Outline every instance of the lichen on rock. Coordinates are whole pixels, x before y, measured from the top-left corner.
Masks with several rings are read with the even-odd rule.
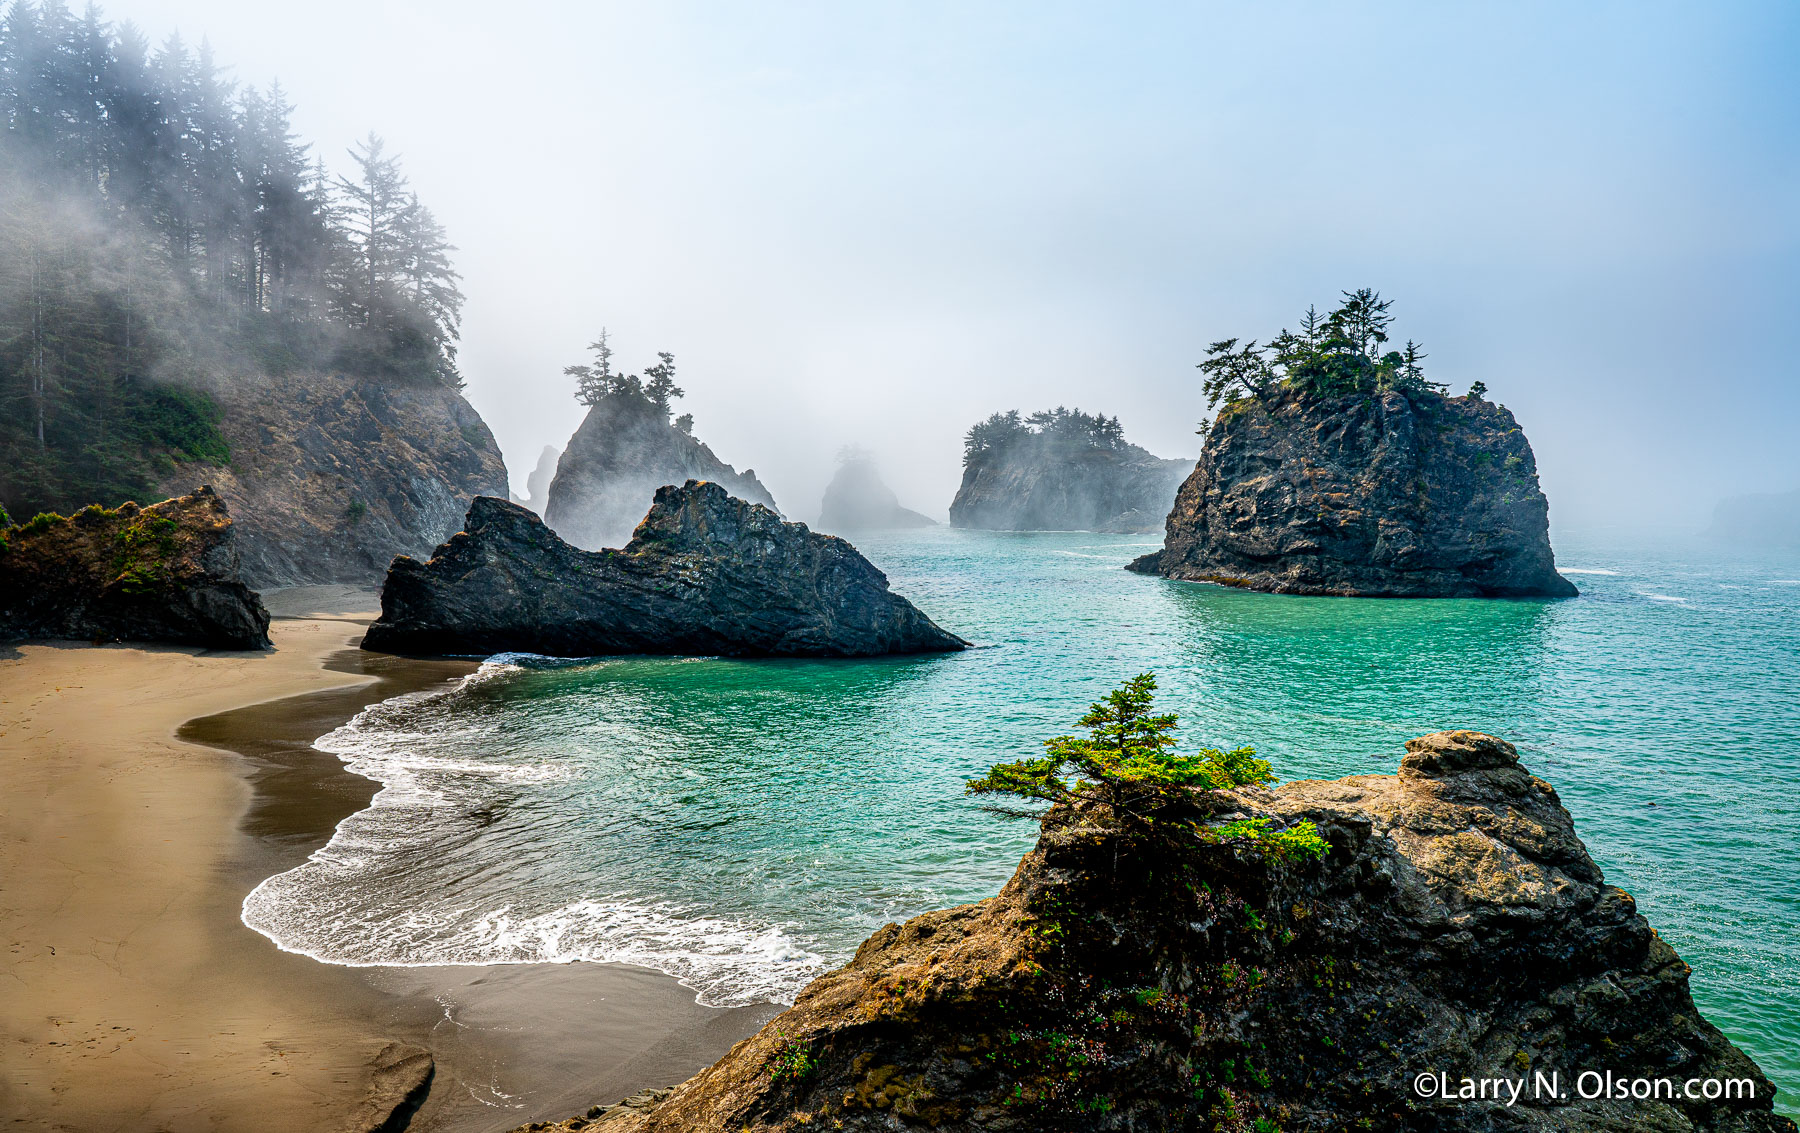
[[[4,530],[0,546],[0,640],[55,638],[160,642],[239,650],[267,648],[269,617],[258,595],[241,581],[234,528],[224,502],[207,486],[191,494],[142,507],[130,502],[111,510],[92,505],[68,517],[46,514]]]

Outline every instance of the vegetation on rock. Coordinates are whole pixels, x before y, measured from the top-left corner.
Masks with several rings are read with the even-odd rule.
[[[144,640],[236,649],[267,647],[268,616],[257,594],[240,581],[232,524],[222,500],[207,488],[193,494],[141,508],[129,502],[111,510],[93,504],[67,517],[45,512],[16,527],[0,513],[0,640],[53,637],[87,640]]]
[[[1297,332],[1284,329],[1264,346],[1253,339],[1240,346],[1238,337],[1211,343],[1207,360],[1197,365],[1206,376],[1203,385],[1209,406],[1247,399],[1265,399],[1279,389],[1297,390],[1314,397],[1399,392],[1408,394],[1441,393],[1446,387],[1425,380],[1422,363],[1425,356],[1418,344],[1410,340],[1400,350],[1383,350],[1390,338],[1392,300],[1384,300],[1372,288],[1343,292],[1343,303],[1325,316],[1309,305]]]
[[[1208,747],[1189,757],[1173,753],[1178,716],[1174,713],[1153,714],[1155,674],[1145,673],[1133,677],[1091,706],[1078,723],[1090,733],[1085,737],[1062,735],[1045,741],[1046,756],[995,765],[984,775],[967,781],[965,792],[972,795],[1006,795],[1066,805],[1096,804],[1123,826],[1145,831],[1172,811],[1192,815],[1196,792],[1265,786],[1275,781],[1271,765],[1247,745],[1228,751]],[[1266,820],[1242,820],[1198,831],[1202,836],[1255,843],[1279,855],[1322,856],[1326,847],[1310,821],[1273,831]],[[993,807],[997,813],[1042,818],[1042,813]]]

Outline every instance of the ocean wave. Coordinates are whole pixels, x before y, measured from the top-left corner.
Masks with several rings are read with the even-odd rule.
[[[774,926],[710,915],[669,902],[642,901],[623,896],[579,898],[539,912],[463,903],[412,879],[417,864],[437,858],[447,819],[462,818],[487,785],[523,786],[570,778],[573,772],[553,762],[432,754],[432,750],[484,750],[482,734],[446,724],[457,716],[448,702],[522,669],[519,653],[494,656],[452,686],[405,694],[369,706],[313,745],[343,761],[347,770],[382,784],[367,808],[341,821],[330,840],[298,867],[266,879],[244,898],[241,920],[285,950],[341,966],[424,966],[588,961],[629,963],[670,974],[695,991],[699,1002],[713,1007],[767,1001],[785,1004],[825,968],[825,960]]]
[[[1564,574],[1608,576],[1617,576],[1620,572],[1608,569],[1596,568],[1585,568],[1557,567],[1558,572]]]

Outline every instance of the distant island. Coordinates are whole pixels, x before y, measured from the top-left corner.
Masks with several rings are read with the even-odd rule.
[[[592,362],[568,366],[564,372],[576,379],[576,399],[588,412],[559,459],[541,511],[546,522],[566,541],[588,550],[624,545],[647,511],[658,488],[696,479],[719,483],[734,496],[778,511],[772,496],[749,468],[740,473],[694,436],[692,414],[673,415],[672,403],[685,392],[676,384],[674,355],[665,352],[640,376],[615,369],[609,337],[604,330],[591,345]]]
[[[1118,418],[1059,407],[1022,417],[1017,410],[993,414],[965,434],[963,479],[949,511],[953,527],[1004,530],[1075,530],[1145,532],[1160,529],[1176,490],[1193,465],[1182,459],[1162,459],[1125,440]]]
[[[1800,549],[1800,489],[1783,493],[1749,494],[1727,498],[1718,503],[1706,535],[1713,540],[1751,549]]]
[[[894,530],[936,526],[936,521],[900,505],[895,493],[882,479],[872,455],[853,446],[840,451],[838,468],[823,494],[818,525],[823,531],[842,532]]]
[[[1165,548],[1130,564],[1138,572],[1278,593],[1365,597],[1566,597],[1578,591],[1556,571],[1548,536],[1548,502],[1539,485],[1532,448],[1509,410],[1486,400],[1479,381],[1465,397],[1446,397],[1443,386],[1425,380],[1418,343],[1387,351],[1390,301],[1367,289],[1346,293],[1342,305],[1324,316],[1309,308],[1296,333],[1284,330],[1265,346],[1229,339],[1213,343],[1201,367],[1210,404],[1221,406],[1208,431],[1200,462],[1181,487],[1166,524]]]

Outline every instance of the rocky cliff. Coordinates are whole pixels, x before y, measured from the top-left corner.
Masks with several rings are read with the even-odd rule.
[[[1100,447],[1048,434],[1023,433],[1007,442],[970,454],[965,461],[963,479],[948,513],[953,527],[1005,530],[1083,530],[1129,532],[1159,530],[1176,490],[1193,465],[1188,460],[1161,460],[1139,446],[1122,443]]]
[[[416,654],[484,655],[512,651],[571,656],[638,653],[714,655],[853,656],[962,650],[966,643],[938,627],[907,600],[889,591],[886,577],[846,542],[782,520],[773,511],[732,497],[720,485],[692,482],[657,489],[652,506],[625,549],[587,552],[566,544],[528,510],[500,499],[477,498],[464,526],[425,563],[404,556],[395,560],[382,591],[382,614],[363,640],[367,649]]]
[[[1048,816],[1039,842],[998,897],[881,928],[845,967],[815,980],[786,1012],[691,1081],[552,1127],[626,1133],[813,1129],[1321,1131],[1786,1131],[1796,1127],[1772,1112],[1772,1084],[1694,1007],[1686,966],[1588,856],[1554,790],[1521,766],[1511,745],[1475,732],[1447,732],[1410,741],[1397,773],[1195,796],[1194,811],[1157,833],[1123,835],[1100,810],[1058,810]],[[1223,822],[1314,823],[1331,848],[1321,861],[1276,861],[1220,832]]]
[[[622,395],[602,398],[591,407],[558,461],[543,512],[546,521],[564,540],[589,550],[621,545],[629,538],[659,488],[693,479],[719,483],[733,496],[777,510],[771,495],[748,468],[742,474],[718,458],[707,445],[669,421],[667,410],[636,397]]]
[[[1133,562],[1133,570],[1279,593],[1379,597],[1487,597],[1574,596],[1577,589],[1556,572],[1548,535],[1548,504],[1538,482],[1532,449],[1509,410],[1480,398],[1398,393],[1321,397],[1279,389],[1262,398],[1242,398],[1221,410],[1208,432],[1200,462],[1181,487],[1167,520],[1164,550]]]
[[[935,526],[936,521],[900,505],[897,496],[882,480],[874,463],[867,458],[858,457],[844,460],[825,490],[821,503],[819,527],[825,530],[846,532],[891,530]]]
[[[457,391],[442,386],[389,385],[327,373],[293,373],[219,383],[208,391],[223,411],[220,427],[231,445],[230,467],[180,471],[163,482],[168,491],[192,491],[194,477],[203,473],[236,515],[244,578],[258,587],[334,582],[374,584],[395,554],[424,554],[456,530],[474,495],[507,493],[507,480],[501,454],[482,418]]]
[[[224,502],[204,486],[195,493],[143,507],[128,502],[113,510],[90,506],[66,518],[45,513],[19,526],[0,525],[0,641],[33,638],[159,642],[238,650],[267,648],[269,617],[258,595],[241,582],[235,532]]]

